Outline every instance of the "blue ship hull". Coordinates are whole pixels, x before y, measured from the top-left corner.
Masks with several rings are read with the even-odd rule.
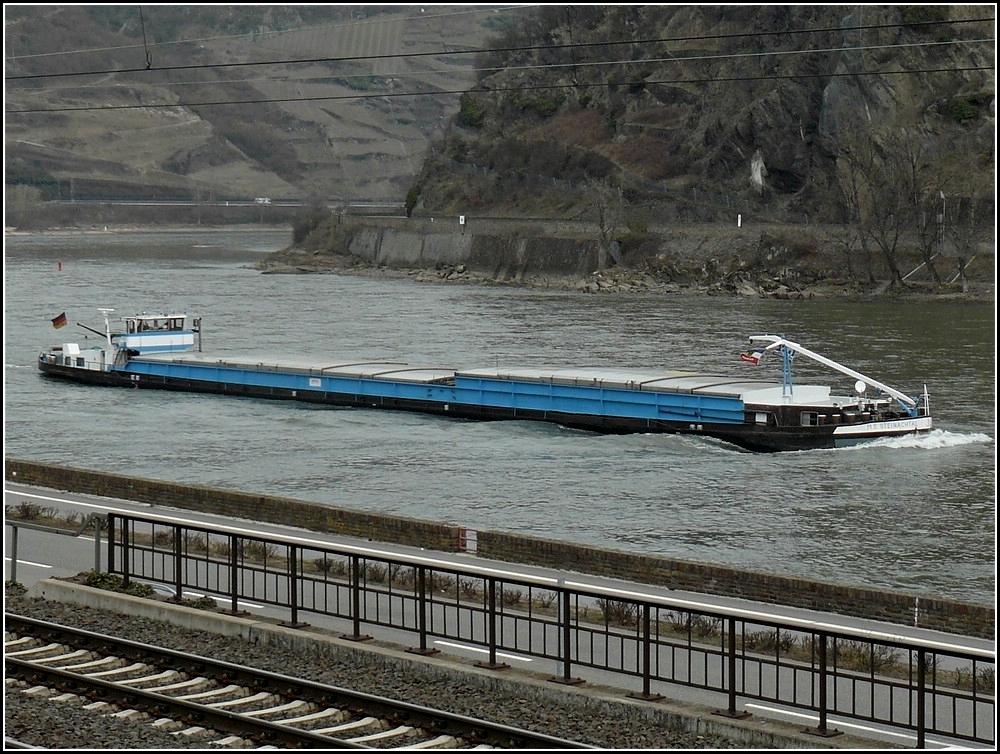
[[[856,435],[846,441],[835,438],[836,425],[792,426],[761,425],[752,421],[752,412],[738,397],[644,390],[639,386],[626,387],[616,380],[609,384],[564,384],[540,379],[516,380],[499,375],[466,374],[440,370],[415,370],[404,365],[384,365],[380,376],[332,376],[302,366],[224,361],[209,362],[194,356],[175,355],[167,357],[142,357],[129,361],[125,367],[107,371],[83,370],[68,366],[40,363],[41,371],[49,376],[96,385],[231,395],[256,399],[289,400],[351,408],[402,410],[461,419],[483,421],[520,420],[546,421],[570,428],[609,434],[646,433],[668,433],[704,436],[728,442],[746,450],[765,452],[832,448],[881,436],[884,432]],[[707,377],[685,373],[683,378]],[[384,372],[397,372],[397,379]]]
[[[123,331],[112,334],[109,315],[115,310],[103,308],[107,345],[84,347],[68,342],[39,354],[39,368],[43,375],[95,385],[222,394],[264,399],[289,400],[354,408],[404,410],[470,420],[537,420],[600,433],[677,433],[715,438],[752,451],[812,450],[855,444],[879,437],[902,436],[931,430],[927,390],[919,407],[915,399],[777,336],[751,336],[750,341],[770,344],[740,359],[757,365],[766,352],[777,350],[784,359],[783,382],[684,371],[601,368],[482,368],[459,370],[382,361],[335,361],[319,357],[268,360],[255,356],[201,354],[200,318],[189,329],[186,315],[141,314],[123,318]],[[798,352],[859,380],[852,395],[832,396],[828,386],[791,384],[791,353]],[[879,391],[874,398],[865,397],[868,381]]]

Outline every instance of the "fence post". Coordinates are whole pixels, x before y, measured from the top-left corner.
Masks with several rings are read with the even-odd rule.
[[[231,604],[230,613],[234,615],[238,614],[238,564],[237,535],[234,534],[230,536],[230,561],[229,565],[230,573],[230,590]]]
[[[291,613],[291,621],[286,623],[282,620],[281,625],[297,628],[305,627],[309,625],[308,623],[300,623],[298,620],[298,597],[299,593],[298,562],[298,556],[299,548],[295,545],[289,545],[289,581],[288,590],[289,602]]]
[[[650,615],[651,607],[647,602],[643,607],[641,644],[642,648],[641,657],[642,657],[643,687],[642,693],[629,693],[628,697],[649,701],[658,701],[664,698],[661,694],[651,694],[650,687],[651,665],[651,624]]]
[[[371,639],[372,637],[368,635],[361,635],[360,630],[361,598],[360,569],[360,557],[354,554],[351,559],[351,588],[352,592],[353,634],[349,635],[342,635],[342,638],[354,641],[366,641]]]
[[[925,651],[922,647],[917,654],[918,663],[917,680],[917,718],[916,725],[917,729],[916,744],[916,748],[921,749],[926,748],[926,721],[925,717],[926,711],[926,695],[925,691],[926,675],[926,662]]]
[[[571,653],[570,649],[571,641],[570,608],[570,590],[560,583],[560,606],[558,620],[562,638],[561,645],[561,657],[563,664],[563,674],[559,676],[554,676],[548,679],[553,682],[571,685],[577,685],[583,683],[583,679],[571,677]]]
[[[100,572],[100,551],[101,535],[102,519],[98,514],[93,514],[91,518],[95,528],[95,535],[94,540],[95,544],[94,549],[94,572]]]
[[[10,580],[16,583],[17,579],[18,540],[19,527],[16,524],[12,524],[11,555],[11,565]]]
[[[818,655],[819,673],[818,704],[818,724],[816,728],[806,728],[803,732],[825,737],[830,737],[841,735],[841,731],[834,729],[828,729],[827,724],[828,711],[827,690],[828,682],[827,661],[827,633],[820,632],[818,636]]]
[[[124,519],[121,527],[122,547],[122,562],[121,567],[123,578],[123,584],[127,587],[129,584],[129,579],[131,567],[131,561],[129,540],[130,526],[134,526],[132,519]]]
[[[723,674],[728,676],[725,680],[728,690],[728,706],[726,710],[717,710],[714,714],[736,719],[744,719],[751,716],[751,713],[744,711],[737,711],[736,706],[737,701],[736,684],[736,618],[729,618],[727,644],[727,672]]]
[[[475,662],[476,666],[495,670],[506,669],[511,667],[504,663],[497,663],[496,658],[496,582],[494,578],[490,577],[487,582],[488,601],[487,618],[487,627],[489,650],[489,663]]]
[[[421,565],[417,570],[417,579],[416,584],[417,592],[416,599],[417,615],[419,638],[419,647],[406,649],[406,652],[423,655],[431,655],[439,653],[440,650],[433,648],[428,648],[427,643],[426,615],[427,607],[426,578],[426,567]]]
[[[175,525],[174,530],[174,588],[175,594],[172,601],[182,602],[182,583],[183,551],[182,530],[180,525]]]
[[[108,513],[108,573],[114,573],[114,561],[115,525],[116,515],[112,513]]]

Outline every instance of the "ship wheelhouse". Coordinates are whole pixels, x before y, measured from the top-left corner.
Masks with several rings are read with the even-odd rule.
[[[148,332],[178,332],[186,329],[186,315],[143,315],[124,317],[125,334],[134,334]]]

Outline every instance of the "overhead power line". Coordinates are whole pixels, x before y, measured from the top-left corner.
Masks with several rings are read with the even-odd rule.
[[[45,109],[25,109],[6,112],[11,115],[54,112],[113,111],[145,109],[162,109],[182,107],[199,107],[355,100],[360,99],[393,99],[433,95],[438,96],[459,95],[469,93],[491,93],[513,91],[532,91],[558,89],[605,88],[607,84],[566,83],[568,84],[522,85],[507,87],[473,87],[469,89],[426,92],[396,92],[306,97],[270,98],[255,100],[208,101],[193,103],[173,103],[69,107]],[[973,71],[994,71],[992,66],[968,66],[964,67],[918,69],[902,71],[861,71],[787,75],[733,76],[710,76],[699,78],[644,80],[634,83],[673,85],[681,84],[783,80],[793,78],[821,78],[852,77],[869,75],[892,76],[939,73],[955,73]],[[629,86],[630,82],[622,81],[618,86]]]
[[[103,76],[116,74],[133,73],[203,70],[265,66],[321,64],[448,56],[457,56],[473,54],[507,54],[511,53],[577,49],[623,45],[645,45],[776,36],[806,35],[810,34],[855,32],[906,27],[937,26],[943,23],[958,24],[991,22],[996,19],[982,18],[943,22],[924,22],[908,24],[898,23],[843,27],[832,27],[787,31],[742,32],[726,34],[697,35],[551,45],[532,45],[512,47],[446,51],[434,51],[411,53],[309,58],[280,60],[166,66],[151,68],[130,68],[20,75],[5,77],[5,82],[84,76]]]
[[[668,57],[644,58],[641,62],[645,64],[656,63],[701,62],[728,59],[812,55],[845,52],[863,52],[878,49],[882,50],[987,43],[994,41],[992,39],[978,39],[904,43],[892,45],[862,46],[848,48],[838,47],[703,55],[672,55]],[[580,69],[628,64],[635,64],[633,59],[621,59],[586,62],[554,63],[539,65],[505,65],[504,71],[546,70],[571,67]],[[164,82],[160,85],[170,87],[195,86],[254,83],[273,81],[266,77],[256,76],[252,78],[207,81],[197,80]],[[381,73],[380,77],[388,79],[398,79],[424,76],[424,73],[398,71]],[[314,78],[328,80],[328,76],[319,75],[282,79],[283,83],[306,84]],[[58,87],[60,91],[76,89],[93,89],[102,85],[88,84]],[[337,79],[370,79],[370,74],[358,74],[339,75]],[[481,69],[471,69],[468,73],[479,73],[496,69],[485,68]],[[113,88],[120,87],[119,82],[115,81],[104,85]],[[375,93],[368,93],[370,97],[383,96]],[[642,82],[623,82],[627,85]]]

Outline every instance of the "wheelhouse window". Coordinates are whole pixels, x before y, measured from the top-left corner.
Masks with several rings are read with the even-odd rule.
[[[804,411],[801,414],[801,426],[819,426],[819,417],[818,412]]]

